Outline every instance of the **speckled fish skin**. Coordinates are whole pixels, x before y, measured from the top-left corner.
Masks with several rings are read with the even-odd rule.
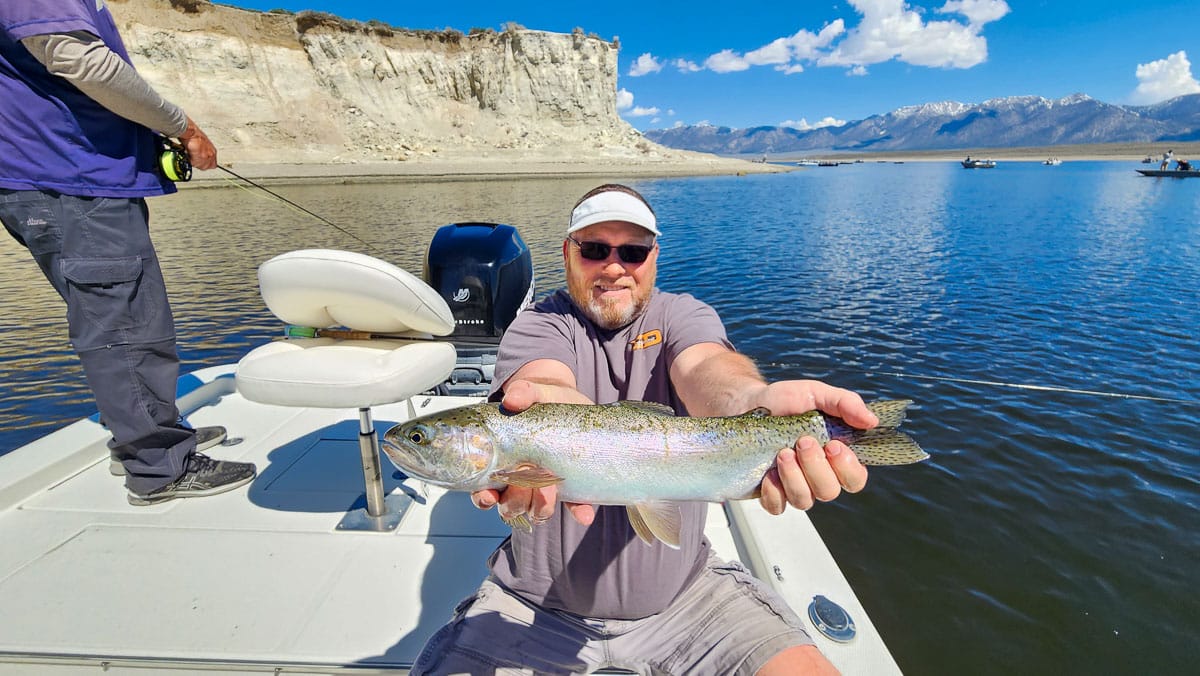
[[[821,445],[834,438],[846,442],[865,465],[893,465],[919,462],[929,457],[914,441],[894,428],[902,422],[911,400],[873,402],[867,406],[880,418],[880,426],[865,431],[852,428],[839,419],[814,412],[793,416],[771,416],[764,408],[731,417],[676,417],[668,407],[636,401],[602,405],[538,404],[519,414],[504,413],[497,404],[478,404],[427,415],[393,427],[384,435],[383,449],[396,466],[410,476],[454,490],[473,491],[516,483],[511,476],[536,468],[559,485],[559,498],[574,502],[627,505],[655,501],[720,501],[753,497],[780,449],[792,446],[800,436],[813,436]]]

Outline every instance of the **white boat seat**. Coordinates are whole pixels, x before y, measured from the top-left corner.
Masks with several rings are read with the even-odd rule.
[[[361,408],[401,401],[442,383],[453,369],[456,359],[454,347],[450,343],[409,341],[397,339],[341,340],[333,338],[301,338],[274,342],[255,349],[239,362],[237,370],[237,386],[242,395],[253,401],[285,406],[327,408]]]
[[[258,270],[261,293],[270,311],[287,324],[314,329],[342,326],[354,331],[387,334],[388,338],[348,339],[325,337],[286,339],[258,347],[238,362],[236,373],[238,392],[248,400],[281,406],[359,409],[360,441],[367,501],[366,519],[351,519],[370,531],[396,527],[388,521],[380,469],[379,446],[369,411],[372,406],[403,401],[440,384],[453,372],[457,355],[452,343],[436,341],[433,336],[447,335],[454,330],[454,318],[445,300],[424,282],[400,268],[370,256],[345,251],[316,249],[288,252],[264,262]]]

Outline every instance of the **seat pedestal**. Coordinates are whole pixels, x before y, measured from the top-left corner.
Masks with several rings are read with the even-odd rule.
[[[401,493],[385,496],[383,487],[378,436],[375,432],[370,408],[359,408],[360,427],[358,439],[365,485],[366,507],[350,509],[336,527],[340,530],[389,532],[396,528],[413,500],[407,493]]]

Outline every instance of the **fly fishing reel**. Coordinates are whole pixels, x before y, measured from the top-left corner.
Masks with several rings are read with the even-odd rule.
[[[182,144],[168,138],[162,137],[163,149],[159,156],[159,167],[163,175],[168,179],[174,182],[188,182],[192,176],[192,166],[187,151]]]

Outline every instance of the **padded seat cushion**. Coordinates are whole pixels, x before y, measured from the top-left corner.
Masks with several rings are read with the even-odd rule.
[[[284,253],[263,263],[258,272],[261,294],[270,311],[287,324],[316,328],[343,326],[356,330],[382,334],[395,334],[413,331],[435,335],[449,335],[455,328],[454,318],[446,301],[429,285],[401,268],[364,254],[330,249],[307,249]]]
[[[444,381],[456,364],[456,351],[451,343],[378,339],[366,340],[340,340],[329,338],[280,340],[257,348],[238,362],[236,377],[238,390],[247,400],[278,405],[329,408],[360,408],[401,401],[427,390]]]

